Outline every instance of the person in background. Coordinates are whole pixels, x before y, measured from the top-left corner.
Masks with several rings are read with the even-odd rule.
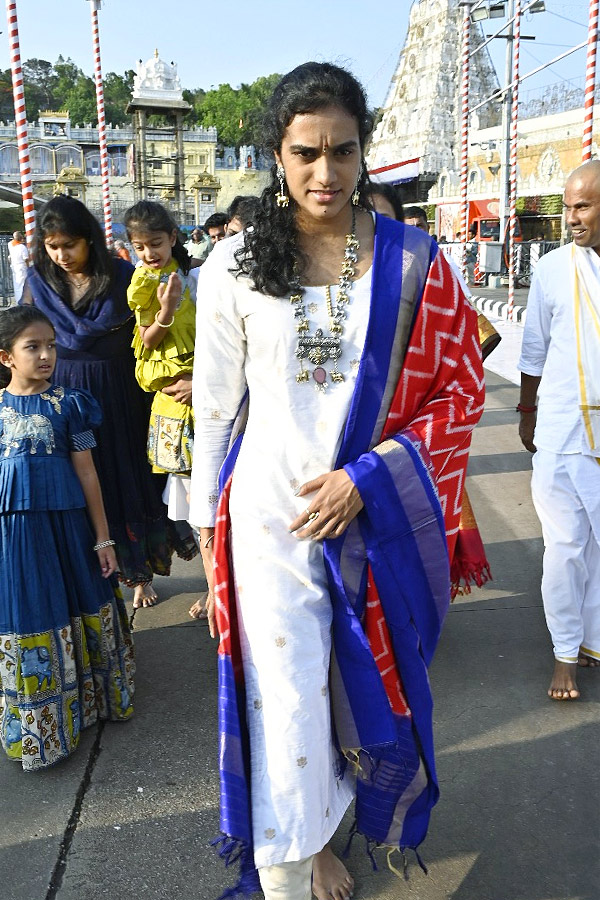
[[[469,227],[465,261],[467,273],[467,280],[469,285],[475,285],[475,271],[478,259],[477,227],[474,223]]]
[[[190,240],[184,244],[190,258],[198,260],[202,264],[206,259],[212,246],[211,241],[202,228],[197,227],[192,230]]]
[[[228,220],[227,214],[223,213],[214,213],[205,221],[204,228],[210,239],[212,247],[226,237],[226,231]]]
[[[260,202],[258,197],[245,195],[238,195],[233,200],[228,210],[228,221],[226,229],[226,237],[231,237],[238,233],[248,226],[253,220]]]
[[[161,496],[165,480],[153,475],[146,458],[146,447],[150,401],[136,382],[131,341],[134,317],[127,304],[127,288],[134,270],[131,264],[109,254],[101,228],[96,219],[80,201],[61,194],[51,199],[43,208],[37,220],[33,256],[34,266],[29,272],[22,303],[32,303],[48,316],[56,331],[57,362],[54,378],[59,385],[88,390],[102,407],[102,421],[95,433],[97,446],[92,451],[102,490],[111,537],[115,542],[119,579],[134,589],[133,606],[152,606],[156,601],[156,593],[152,585],[153,574],[169,575],[173,553],[189,559],[198,552],[191,529],[181,533],[169,522]]]
[[[427,234],[429,234],[429,229],[427,221],[427,214],[423,208],[416,206],[409,206],[404,208],[404,220],[405,224],[413,226],[421,230]]]
[[[368,196],[375,211],[401,222],[404,222],[404,212],[401,199],[396,189],[392,185],[370,182]]]
[[[553,644],[554,668],[547,696],[556,701],[572,701],[580,696],[577,680],[578,666],[590,669],[600,665],[600,234],[600,161],[593,160],[577,168],[566,181],[563,203],[573,241],[541,257],[532,276],[520,361],[521,381],[519,435],[524,446],[533,454],[532,497],[545,539],[541,590],[546,620]]]
[[[127,262],[131,263],[131,256],[123,240],[116,240],[114,243],[114,249],[116,255]]]
[[[8,244],[9,257],[13,281],[15,302],[20,302],[27,276],[27,272],[30,264],[30,258],[24,236],[20,231],[13,232],[13,240]]]

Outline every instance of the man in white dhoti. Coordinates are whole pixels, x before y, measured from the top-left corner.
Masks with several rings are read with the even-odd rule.
[[[24,236],[21,232],[17,231],[13,233],[13,240],[8,244],[9,255],[14,287],[15,302],[19,303],[23,290],[29,265],[29,255]]]
[[[548,692],[551,699],[566,700],[578,698],[577,665],[590,667],[600,665],[600,161],[594,159],[575,170],[568,179],[564,194],[565,216],[574,241],[544,256],[536,267],[529,296],[526,322],[519,368],[522,372],[519,434],[524,445],[533,455],[532,497],[542,528],[545,548],[543,565],[542,594],[547,624],[552,638],[555,660],[554,672]]]

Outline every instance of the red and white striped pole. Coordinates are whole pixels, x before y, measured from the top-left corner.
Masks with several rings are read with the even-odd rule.
[[[595,96],[596,70],[596,52],[598,37],[599,0],[590,0],[586,72],[584,106],[584,119],[582,153],[583,162],[591,159],[592,153],[593,121],[593,112]]]
[[[98,123],[98,131],[100,154],[100,164],[102,184],[102,192],[106,242],[108,247],[112,246],[113,241],[112,226],[112,213],[111,209],[107,143],[106,138],[106,124],[102,76],[100,48],[98,14],[101,4],[101,0],[91,0],[91,13],[93,44]]]
[[[510,133],[510,179],[509,202],[509,268],[508,305],[507,316],[509,321],[513,322],[514,306],[515,274],[517,256],[515,239],[517,230],[516,202],[517,198],[517,138],[519,91],[520,46],[521,0],[514,0],[514,22],[512,30],[513,47],[512,98]]]
[[[9,32],[9,42],[13,89],[16,130],[18,149],[24,221],[27,243],[31,244],[33,239],[35,227],[35,215],[32,186],[25,103],[20,53],[16,0],[6,0],[7,19]]]
[[[467,255],[468,205],[467,193],[468,183],[468,143],[469,121],[469,78],[470,56],[470,3],[464,6],[462,38],[462,70],[461,93],[461,137],[460,144],[461,156],[460,169],[461,227],[462,246],[461,257],[461,269],[466,281],[467,276],[466,253]]]

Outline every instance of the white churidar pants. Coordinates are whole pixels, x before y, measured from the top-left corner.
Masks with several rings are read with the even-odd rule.
[[[556,454],[539,448],[533,457],[532,495],[535,508],[541,523],[545,548],[543,562],[542,595],[547,625],[552,638],[555,658],[561,662],[577,663],[580,647],[585,654],[600,659],[600,465],[594,457],[577,454]]]
[[[312,872],[314,856],[295,862],[288,862],[259,868],[258,871],[262,889],[266,900],[311,900],[312,890]]]

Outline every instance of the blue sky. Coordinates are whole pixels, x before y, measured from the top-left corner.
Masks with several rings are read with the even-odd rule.
[[[346,65],[361,79],[374,106],[382,104],[403,44],[411,3],[407,0],[300,0],[258,0],[212,4],[180,0],[104,0],[100,13],[101,45],[104,73],[135,68],[137,58],[149,59],[156,46],[162,59],[176,61],[184,88],[206,88],[227,82],[235,86],[273,72],[285,72],[307,59],[330,60]],[[59,54],[71,58],[90,75],[93,68],[89,0],[17,0],[22,59],[37,57],[55,62]],[[536,41],[522,43],[522,72],[528,71],[587,38],[588,0],[546,0],[547,13],[526,17],[521,33],[536,35]],[[582,79],[585,71],[585,49],[522,85],[521,91],[566,79]],[[7,28],[4,15],[0,14],[0,67],[9,67]],[[502,79],[505,41],[492,41],[494,61]],[[490,20],[485,30],[490,33],[501,25],[501,20]]]

